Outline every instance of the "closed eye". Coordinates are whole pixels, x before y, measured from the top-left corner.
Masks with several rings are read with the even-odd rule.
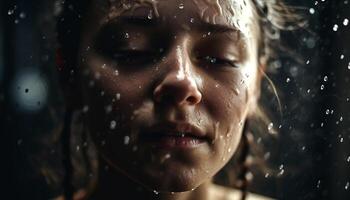
[[[233,60],[222,58],[210,56],[205,56],[201,57],[197,57],[196,59],[200,62],[208,66],[208,65],[212,66],[223,67],[233,67],[237,68],[238,66],[236,61],[234,60]]]
[[[123,65],[138,65],[142,66],[144,65],[151,64],[157,61],[158,56],[159,56],[157,52],[145,50],[119,50],[112,53],[112,59],[114,59],[118,64]]]

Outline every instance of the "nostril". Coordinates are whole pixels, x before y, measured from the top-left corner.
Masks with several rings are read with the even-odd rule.
[[[197,99],[197,98],[193,96],[190,96],[186,99],[188,103],[192,104],[196,104],[198,100]]]

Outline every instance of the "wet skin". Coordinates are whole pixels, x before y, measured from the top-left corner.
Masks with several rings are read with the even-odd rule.
[[[227,163],[234,153],[241,138],[244,122],[254,108],[258,92],[259,77],[258,72],[257,40],[255,20],[246,15],[241,15],[237,12],[251,13],[253,9],[249,1],[245,4],[241,1],[225,1],[218,4],[209,4],[202,0],[193,1],[161,0],[153,7],[149,3],[131,4],[134,9],[121,9],[117,2],[113,8],[94,0],[89,10],[88,21],[85,25],[82,34],[82,42],[79,61],[82,89],[83,103],[90,107],[87,116],[87,126],[100,154],[102,164],[108,163],[112,172],[123,174],[146,188],[162,192],[177,192],[190,191],[207,182]],[[241,19],[244,23],[241,29],[230,19]]]

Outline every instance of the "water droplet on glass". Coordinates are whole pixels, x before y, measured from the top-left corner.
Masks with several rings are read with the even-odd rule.
[[[179,9],[184,9],[184,4],[182,3],[179,4]]]
[[[272,124],[274,123],[269,123],[268,126],[268,130],[271,131],[272,130],[274,125]]]
[[[341,60],[343,60],[345,56],[342,54],[340,57]]]
[[[127,145],[128,145],[130,141],[130,137],[129,136],[125,136],[124,139],[124,144]]]
[[[152,11],[150,11],[147,16],[148,19],[152,19],[153,18],[153,14]]]
[[[154,190],[153,189],[154,194],[158,195],[160,193],[158,191]]]
[[[317,186],[315,187],[320,188],[321,180],[318,180],[317,185]]]
[[[328,81],[328,77],[326,76],[325,75],[323,80],[326,82]]]
[[[270,176],[269,172],[268,174],[267,172],[264,177],[267,178]]]
[[[343,25],[346,26],[349,24],[349,21],[346,17],[343,22]]]
[[[26,14],[23,12],[22,11],[19,15],[20,18],[22,19],[26,18]]]
[[[326,115],[327,115],[331,112],[330,111],[328,108],[326,111]]]
[[[116,99],[119,100],[120,100],[121,96],[120,93],[117,93],[116,95]]]
[[[89,106],[87,105],[85,105],[82,110],[84,114],[85,113],[88,112],[89,108]]]
[[[339,27],[336,23],[333,27],[333,31],[335,31],[335,33],[338,29]]]
[[[320,88],[322,90],[324,90],[325,85],[324,87],[323,83]]]
[[[110,129],[113,130],[116,128],[116,121],[114,120],[113,119],[110,123]]]
[[[309,11],[310,14],[314,14],[315,13],[315,9],[314,8],[310,8]]]
[[[129,38],[129,34],[127,33],[126,32],[124,36],[127,40]]]

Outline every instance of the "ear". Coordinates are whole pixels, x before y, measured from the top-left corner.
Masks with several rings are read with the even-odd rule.
[[[70,60],[66,58],[62,52],[62,49],[58,49],[57,48],[55,57],[56,65],[56,69],[58,76],[60,89],[62,90],[62,95],[63,93],[66,109],[74,110],[79,109],[82,107],[82,94],[81,85],[79,79],[78,71],[76,66],[71,64]]]

